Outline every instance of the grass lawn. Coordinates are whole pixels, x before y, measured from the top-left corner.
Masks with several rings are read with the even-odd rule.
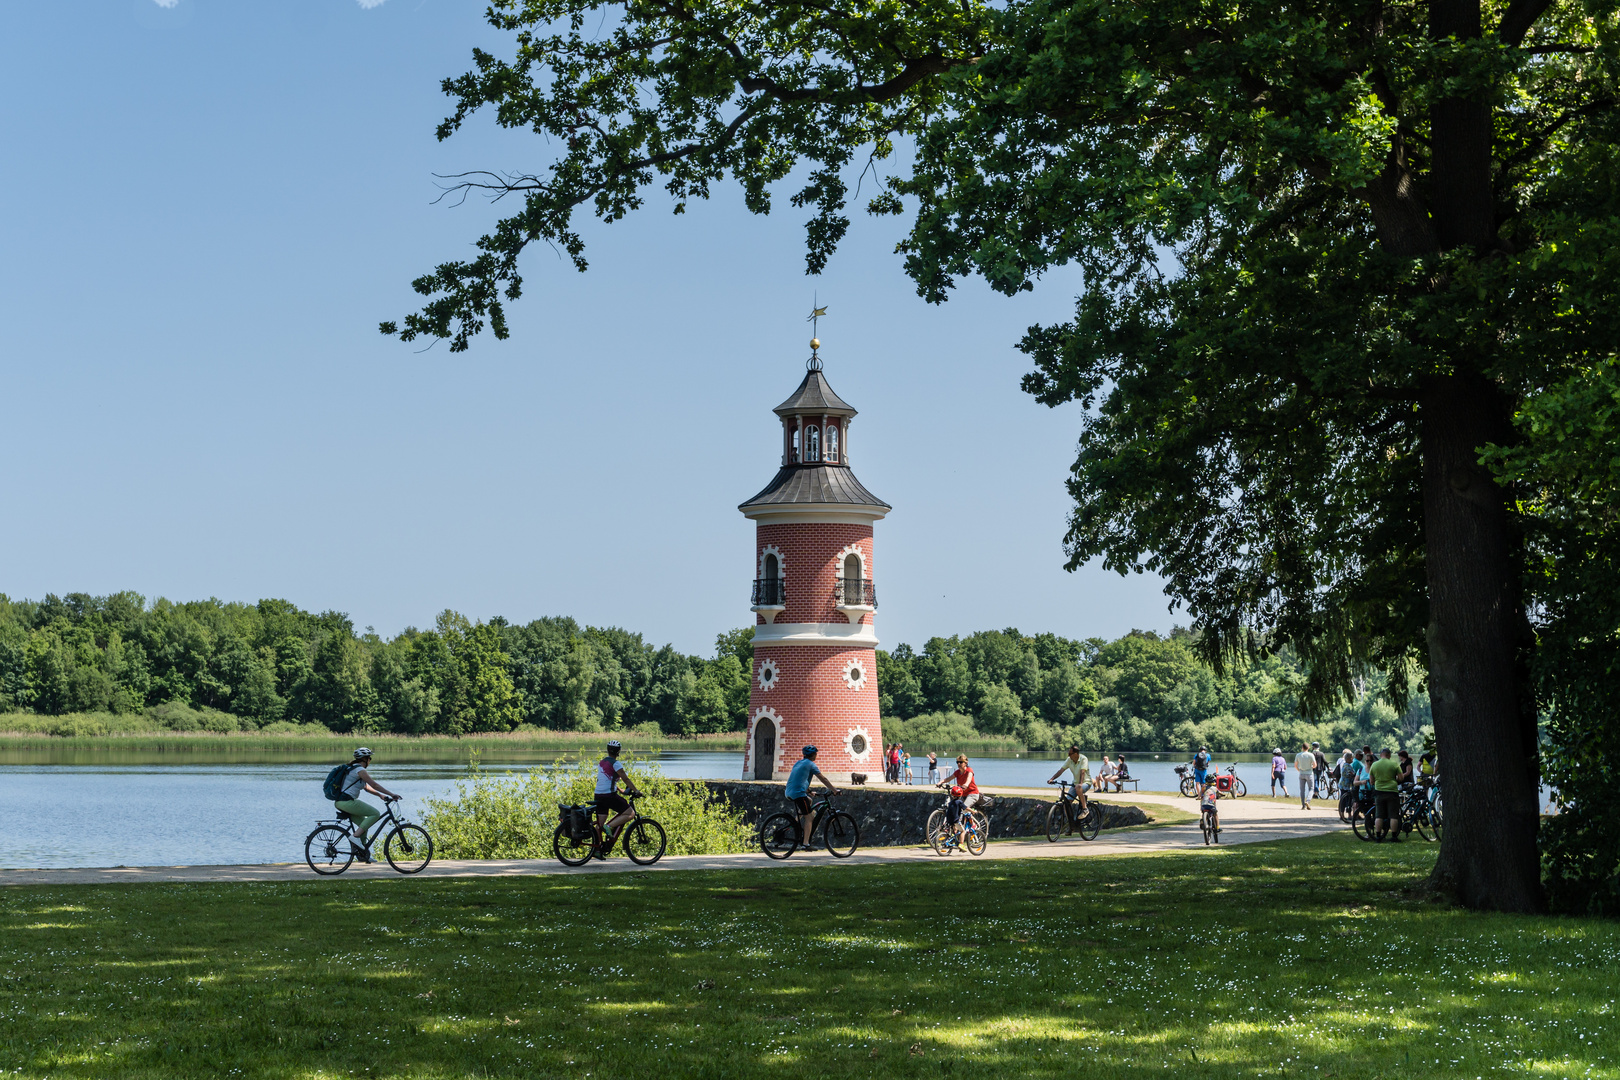
[[[25,1077],[844,1077],[1076,1077],[1083,1073],[1191,1077],[1614,1077],[1620,1074],[1620,925],[1610,922],[1472,915],[1409,892],[1435,856],[1432,845],[1363,845],[1344,832],[1314,840],[1132,857],[732,871],[522,879],[315,881],[282,884],[16,887],[0,889],[0,1074]]]

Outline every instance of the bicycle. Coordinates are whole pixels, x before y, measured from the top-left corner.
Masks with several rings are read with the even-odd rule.
[[[1201,804],[1200,827],[1205,845],[1218,844],[1220,831],[1216,801],[1212,800]]]
[[[1400,821],[1402,830],[1408,834],[1414,831],[1425,841],[1435,842],[1441,839],[1441,814],[1430,800],[1427,793],[1411,784],[1401,786]]]
[[[829,792],[813,803],[810,837],[813,842],[818,828],[822,830],[822,840],[827,850],[836,858],[847,858],[857,850],[859,842],[859,826],[852,815],[837,808]],[[764,819],[759,828],[759,845],[768,857],[778,860],[786,859],[802,846],[808,850],[799,814],[782,810]]]
[[[1095,840],[1100,828],[1100,815],[1088,801],[1083,814],[1076,816],[1074,803],[1073,782],[1066,780],[1056,781],[1060,788],[1059,798],[1047,812],[1046,835],[1049,842],[1056,842],[1060,834],[1076,830],[1084,841]]]
[[[928,841],[937,854],[944,856],[960,846],[976,856],[982,854],[986,848],[989,827],[987,818],[976,809],[963,808],[959,820],[962,826],[962,833],[960,839],[948,823],[948,817],[944,810],[936,810],[929,816]]]
[[[588,817],[596,813],[595,805],[575,806],[559,804],[561,819],[553,835],[553,854],[564,865],[575,867],[585,865],[593,856],[605,860],[615,844],[620,844],[631,861],[639,865],[653,865],[663,856],[666,846],[666,833],[656,820],[641,814],[635,805],[641,794],[627,795],[632,816],[611,839],[603,838],[603,822]]]
[[[383,816],[377,823],[370,843],[364,845],[369,854],[387,824],[392,823],[383,842],[383,853],[390,867],[403,874],[419,873],[431,862],[434,844],[426,830],[396,814],[393,808],[398,799],[387,799],[385,803]],[[340,875],[355,860],[352,844],[361,844],[360,839],[351,835],[347,823],[353,819],[347,812],[337,809],[335,820],[318,819],[317,828],[306,837],[306,861],[313,871],[324,876]]]

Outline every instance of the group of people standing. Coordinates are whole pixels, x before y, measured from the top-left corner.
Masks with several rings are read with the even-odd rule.
[[[889,745],[884,754],[884,780],[889,783],[908,784],[913,783],[912,759],[901,742]],[[927,779],[930,784],[939,784],[939,769],[937,753],[931,751],[927,756]]]

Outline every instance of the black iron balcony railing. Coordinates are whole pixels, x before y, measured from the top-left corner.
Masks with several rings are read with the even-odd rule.
[[[857,606],[876,607],[875,590],[871,579],[857,578],[838,578],[835,582],[835,605],[842,607],[852,607]]]
[[[785,606],[785,575],[780,577],[755,579],[753,584],[752,605],[756,607],[766,607]]]

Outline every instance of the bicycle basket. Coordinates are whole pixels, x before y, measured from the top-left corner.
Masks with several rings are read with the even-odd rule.
[[[582,806],[559,804],[561,826],[566,837],[574,841],[583,841],[589,837],[590,831],[586,808]]]

